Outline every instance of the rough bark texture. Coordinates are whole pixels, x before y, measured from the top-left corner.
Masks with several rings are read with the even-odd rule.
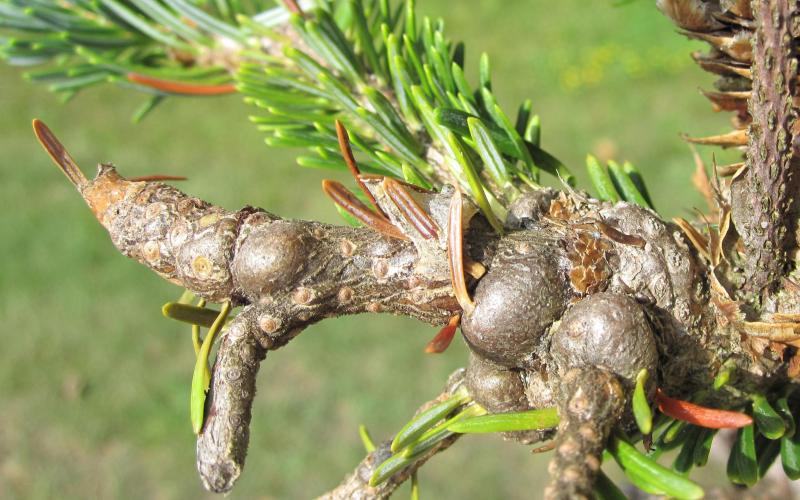
[[[432,324],[442,324],[459,308],[452,297],[446,266],[418,268],[418,255],[413,243],[388,239],[370,231],[303,221],[286,221],[261,210],[248,207],[236,212],[230,212],[185,195],[172,187],[158,183],[130,182],[121,178],[111,166],[104,165],[92,186],[83,192],[101,223],[108,229],[113,241],[122,253],[150,267],[167,279],[185,286],[200,296],[212,301],[221,301],[230,298],[237,304],[276,304],[276,331],[287,328],[286,318],[296,318],[292,328],[301,327],[330,315],[385,311],[411,316]]]
[[[482,361],[471,364],[467,376],[476,399],[492,411],[552,406],[554,394],[571,394],[579,388],[564,388],[559,376],[573,369],[604,368],[620,375],[628,392],[631,378],[640,368],[657,369],[660,384],[672,395],[687,395],[706,387],[724,361],[736,360],[751,388],[775,383],[779,363],[766,364],[746,352],[739,331],[715,321],[720,313],[709,301],[706,269],[696,259],[678,228],[662,221],[652,212],[626,203],[608,204],[570,192],[556,196],[545,214],[539,204],[528,204],[537,213],[517,214],[517,227],[499,240],[481,217],[466,217],[465,253],[488,269],[475,290],[475,312],[463,323],[465,337]],[[102,166],[97,178],[82,185],[81,192],[120,250],[168,278],[211,300],[230,300],[245,307],[226,331],[215,366],[207,420],[198,444],[198,466],[205,485],[214,491],[228,491],[243,467],[256,371],[266,352],[284,345],[307,326],[326,317],[365,312],[389,312],[414,317],[431,324],[443,324],[460,309],[453,294],[447,260],[448,207],[455,194],[450,187],[439,193],[416,192],[412,194],[439,228],[436,238],[422,236],[401,214],[378,180],[367,182],[380,206],[407,239],[389,239],[367,228],[337,227],[313,222],[284,220],[251,206],[233,213],[213,206],[159,183],[126,181],[111,166]],[[599,438],[590,445],[602,446],[609,427],[619,420],[616,412],[591,405],[585,409]],[[741,404],[744,395],[736,389],[719,392],[719,400],[727,406]],[[508,435],[528,444],[551,436],[547,431]],[[576,465],[564,454],[557,469],[565,471]],[[561,441],[578,425],[567,418]],[[583,466],[576,473],[590,481],[594,471]],[[596,456],[594,448],[580,450],[586,456]],[[375,457],[363,465],[374,467]]]
[[[797,169],[800,165],[794,153],[793,135],[797,112],[792,101],[796,91],[798,71],[797,50],[792,31],[798,4],[793,0],[753,0],[752,9],[755,20],[755,30],[752,40],[752,92],[748,107],[752,122],[748,130],[746,170],[732,182],[733,220],[745,246],[744,281],[741,291],[745,294],[756,295],[775,286],[787,264],[787,251],[794,243],[794,224],[790,215],[794,210],[798,185]]]
[[[241,474],[247,453],[252,404],[256,389],[255,382],[260,363],[264,358],[266,351],[258,342],[254,333],[258,328],[255,310],[249,306],[237,316],[227,328],[221,342],[214,366],[212,383],[207,400],[206,417],[202,431],[197,440],[197,468],[204,486],[211,492],[228,492]]]
[[[600,469],[602,452],[614,424],[620,416],[625,405],[625,392],[617,377],[603,370],[594,368],[575,368],[567,372],[561,380],[561,393],[559,399],[559,414],[561,418],[553,456],[548,469],[552,479],[544,491],[546,500],[567,499],[589,499],[593,497],[593,487],[595,476]]]

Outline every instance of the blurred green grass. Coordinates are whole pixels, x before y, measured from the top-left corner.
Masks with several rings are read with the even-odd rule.
[[[159,306],[179,293],[177,289],[119,255],[73,191],[35,142],[28,123],[35,116],[49,123],[88,172],[96,162],[113,160],[127,176],[163,173],[189,176],[182,189],[232,209],[252,203],[288,217],[338,222],[337,215],[318,187],[324,174],[294,166],[292,152],[267,149],[247,117],[249,109],[236,98],[170,101],[137,127],[128,119],[142,97],[111,88],[95,89],[62,106],[42,88],[23,83],[19,71],[2,66],[0,70],[0,229],[0,276],[2,329],[0,355],[0,496],[14,498],[206,498],[194,471],[194,441],[188,419],[188,391],[193,361],[188,329],[160,318]],[[495,89],[509,112],[527,96],[543,119],[543,146],[578,171],[587,152],[630,160],[643,170],[657,207],[666,217],[703,204],[689,183],[693,160],[678,132],[702,135],[725,131],[728,118],[713,114],[695,88],[710,82],[689,60],[689,52],[701,47],[682,39],[649,2],[639,1],[615,8],[610,1],[475,1],[456,4],[442,0],[420,0],[420,13],[444,17],[451,37],[467,42],[468,72],[474,76],[478,54],[485,50],[492,58]],[[251,447],[246,470],[231,498],[308,498],[336,485],[363,455],[357,433],[357,423],[366,423],[375,438],[387,437],[404,423],[417,405],[438,392],[447,375],[465,361],[466,349],[457,341],[444,356],[424,356],[421,350],[435,330],[409,320],[382,316],[343,318],[312,327],[283,350],[270,354],[259,375],[259,392],[254,411]],[[426,466],[420,476],[424,498],[537,498],[545,480],[545,456],[533,456],[526,448],[489,437],[468,438]]]

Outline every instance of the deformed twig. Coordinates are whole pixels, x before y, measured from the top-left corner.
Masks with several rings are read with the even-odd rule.
[[[396,227],[364,206],[370,212],[398,234],[392,239],[376,238],[372,231],[362,228],[339,227],[312,222],[283,220],[252,206],[231,212],[189,196],[161,182],[133,182],[119,175],[112,165],[101,165],[95,178],[88,180],[60,143],[42,122],[33,122],[37,136],[59,167],[67,174],[119,250],[205,300],[245,306],[224,332],[213,371],[204,413],[206,419],[194,422],[199,430],[197,467],[208,490],[228,492],[242,471],[247,448],[251,407],[255,391],[255,376],[267,350],[281,347],[309,325],[328,317],[369,312],[399,313],[441,326],[458,311],[458,306],[452,294],[444,249],[425,257],[438,262],[418,272],[419,251]],[[346,192],[335,188],[334,194]]]
[[[266,351],[257,340],[257,311],[255,306],[247,306],[229,325],[221,342],[213,370],[211,387],[207,400],[206,420],[197,441],[197,468],[204,486],[210,491],[222,494],[231,490],[243,469],[248,446],[252,404],[256,389],[255,382],[260,363],[264,359]]]

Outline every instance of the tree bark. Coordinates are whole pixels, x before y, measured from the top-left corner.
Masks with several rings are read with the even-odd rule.
[[[593,368],[569,370],[561,380],[562,395],[560,399],[559,412],[561,419],[554,450],[554,456],[548,469],[552,479],[544,491],[546,500],[592,498],[595,477],[600,470],[603,451],[613,425],[621,415],[625,404],[624,390],[617,377],[605,371]]]
[[[749,299],[758,301],[775,288],[787,267],[787,252],[796,245],[795,234],[797,213],[798,161],[795,142],[797,111],[793,100],[796,95],[798,68],[796,39],[798,4],[795,0],[755,0],[751,6],[756,28],[752,37],[752,90],[748,108],[752,121],[749,127],[745,169],[731,184],[733,222],[744,244],[743,283],[740,292]]]

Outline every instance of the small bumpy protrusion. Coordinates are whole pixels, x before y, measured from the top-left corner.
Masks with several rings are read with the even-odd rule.
[[[540,382],[536,377],[538,373],[506,368],[484,358],[473,352],[470,357],[466,371],[465,384],[474,400],[491,413],[504,413],[553,406],[552,398],[549,386],[534,383],[532,387],[529,381],[533,378]],[[534,430],[530,431],[510,432],[502,433],[504,438],[511,439],[527,444],[532,444],[543,440],[553,431],[545,430]],[[532,404],[530,398],[530,389],[536,392],[534,400],[537,404]]]
[[[477,286],[473,298],[475,305],[474,310],[466,312],[462,320],[462,331],[471,349],[486,358],[506,367],[525,367],[529,365],[544,334],[551,324],[560,317],[569,299],[569,287],[559,262],[560,249],[540,242],[530,245],[524,245],[525,253],[519,251],[520,245],[518,239],[527,237],[521,232],[518,236],[509,235],[501,242],[486,274]]]
[[[596,367],[617,375],[630,387],[635,383],[636,375],[643,369],[654,371],[657,363],[658,355],[654,335],[642,308],[635,299],[624,295],[612,293],[598,293],[579,301],[565,313],[559,326],[552,339],[551,348],[552,355],[562,373],[571,368]]]
[[[238,280],[236,285],[245,296],[252,299],[286,287],[295,282],[294,278],[303,270],[307,244],[308,235],[295,224],[287,221],[271,221],[256,226],[240,243],[233,260],[232,268]]]
[[[466,373],[465,382],[470,394],[476,402],[485,408],[491,413],[499,413],[524,410],[529,408],[524,384],[519,370],[513,370],[496,364],[471,352]]]
[[[695,259],[677,227],[660,220],[653,212],[631,204],[619,203],[611,207],[602,209],[600,213],[604,220],[626,234],[639,236],[649,242],[642,248],[631,245],[615,245],[616,258],[612,263],[613,278],[608,291],[633,294],[640,301],[650,302],[671,313],[684,327],[690,327],[696,320],[705,300],[697,287],[700,273]]]
[[[219,297],[219,292],[222,287],[229,291],[231,286],[232,278],[229,267],[232,248],[236,236],[237,222],[235,214],[215,214],[205,225],[202,220],[196,222],[192,239],[180,246],[176,253],[176,266],[178,275],[185,286],[200,294],[208,294],[212,300]]]

